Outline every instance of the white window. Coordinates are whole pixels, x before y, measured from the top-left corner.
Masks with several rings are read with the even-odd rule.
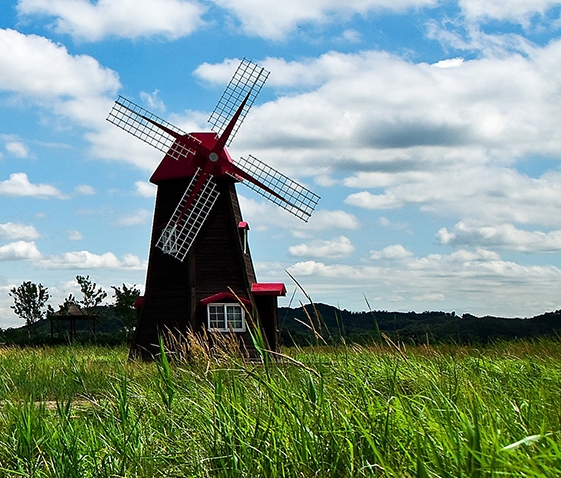
[[[209,330],[218,331],[229,331],[240,332],[245,331],[245,327],[244,312],[241,306],[237,304],[225,303],[226,304],[215,303],[207,305],[208,317],[208,326]]]

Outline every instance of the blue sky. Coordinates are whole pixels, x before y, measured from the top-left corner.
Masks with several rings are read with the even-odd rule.
[[[155,190],[147,181],[162,155],[104,120],[119,93],[187,131],[208,131],[206,120],[242,57],[247,57],[272,73],[230,148],[233,157],[251,154],[314,190],[322,199],[311,220],[306,225],[242,186],[238,188],[244,219],[250,223],[250,246],[260,282],[285,282],[289,293],[282,306],[304,300],[285,271],[292,273],[314,300],[358,311],[368,308],[387,310],[439,310],[525,317],[561,308],[561,170],[561,2],[546,0],[391,0],[282,0],[5,0],[0,9],[0,328],[22,324],[10,309],[9,289],[29,279],[49,287],[54,308],[70,293],[77,293],[76,275],[87,275],[111,293],[110,285],[144,283]]]

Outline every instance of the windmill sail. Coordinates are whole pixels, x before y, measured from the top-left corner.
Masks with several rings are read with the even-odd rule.
[[[258,181],[242,180],[242,183],[277,205],[283,208],[303,221],[307,222],[315,208],[320,198],[318,195],[296,182],[249,154],[248,159],[241,157],[235,164],[247,174]],[[267,189],[262,188],[263,184]]]
[[[165,253],[170,255],[181,261],[183,261],[219,195],[211,176],[206,176],[206,180],[197,192],[197,184],[199,180],[204,180],[201,176],[201,171],[199,168],[187,187],[170,220],[164,228],[156,245],[159,248]]]
[[[108,116],[106,120],[159,150],[171,156],[175,159],[179,159],[187,156],[191,153],[194,153],[193,149],[177,141],[178,138],[189,136],[189,141],[196,144],[201,142],[199,140],[187,134],[178,128],[123,97],[119,96]]]
[[[248,99],[234,128],[228,139],[226,146],[229,146],[237,131],[242,122],[269,75],[268,71],[256,64],[244,58],[241,62],[208,120],[214,131],[221,137],[232,116],[247,96],[249,95]]]

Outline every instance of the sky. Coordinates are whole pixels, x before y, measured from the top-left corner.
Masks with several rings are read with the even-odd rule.
[[[237,186],[243,217],[249,224],[251,250],[259,282],[284,282],[289,293],[278,304],[295,306],[307,301],[291,275],[313,300],[351,310],[440,311],[526,318],[561,307],[561,2],[552,0],[307,0],[3,0],[0,9],[0,327],[21,326],[23,321],[12,312],[9,290],[28,280],[48,287],[55,310],[69,294],[79,295],[76,275],[88,276],[112,296],[111,286],[144,285],[156,188],[147,181],[163,154],[105,121],[113,103],[120,94],[188,132],[209,131],[207,120],[240,60],[244,57],[265,67],[271,74],[229,149],[233,159],[251,154],[322,196],[310,221],[305,224],[242,185]]]

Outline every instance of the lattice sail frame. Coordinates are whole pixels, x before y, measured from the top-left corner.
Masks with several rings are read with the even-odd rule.
[[[315,208],[320,198],[319,196],[300,184],[284,175],[251,155],[249,155],[247,159],[242,157],[235,163],[238,167],[263,184],[283,198],[283,200],[269,193],[258,185],[246,180],[242,180],[242,183],[248,187],[305,222],[307,222]]]
[[[179,136],[189,136],[195,142],[200,143],[200,140],[184,132],[172,124],[162,119],[123,97],[119,95],[106,120],[118,127],[177,160],[186,157],[195,151],[176,141],[175,137],[152,123],[156,123],[174,132]]]
[[[211,126],[213,131],[221,136],[229,121],[244,99],[249,94],[249,98],[225,146],[230,145],[245,117],[268,77],[270,72],[256,64],[244,58],[241,62],[221,97],[210,116],[208,122]]]
[[[193,200],[187,211],[184,210],[192,195],[196,183],[200,175],[202,174],[199,168],[187,187],[171,218],[163,230],[156,245],[163,252],[181,261],[185,259],[201,228],[209,214],[220,193],[216,189],[216,185],[212,179],[212,176],[208,176],[200,191]]]

